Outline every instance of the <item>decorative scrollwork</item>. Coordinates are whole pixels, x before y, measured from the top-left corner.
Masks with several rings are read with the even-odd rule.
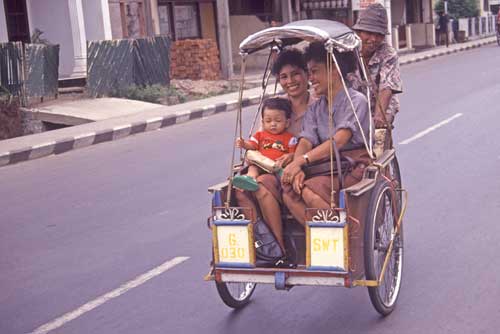
[[[223,213],[221,214],[219,219],[222,220],[233,220],[231,221],[238,220],[244,220],[246,219],[244,215],[244,214],[241,213],[239,209],[235,208],[225,208]]]
[[[312,217],[312,221],[315,222],[335,223],[339,223],[339,218],[336,214],[334,210],[330,209],[325,209],[327,210],[317,210],[316,214]]]

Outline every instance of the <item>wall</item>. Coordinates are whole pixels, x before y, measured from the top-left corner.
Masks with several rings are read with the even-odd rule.
[[[59,57],[60,61],[59,66],[59,77],[67,77],[72,74],[74,66],[74,48],[69,13],[68,0],[47,0],[43,1],[35,0],[27,0],[27,7],[31,34],[37,28],[44,32],[41,37],[48,40],[52,43],[60,45],[60,50]]]
[[[217,46],[216,41],[211,39],[187,39],[173,42],[171,50],[171,67],[170,65],[171,78],[175,79],[210,80],[218,80],[220,77],[220,69],[219,52]]]
[[[406,10],[405,1],[403,0],[395,0],[391,2],[391,12],[392,26],[397,26],[395,25],[401,26],[405,24],[406,20]]]
[[[411,33],[412,43],[414,47],[423,46],[429,46],[433,44],[432,39],[432,35],[434,32],[434,24],[419,23],[411,24]]]
[[[0,42],[8,42],[8,36],[7,29],[5,12],[4,7],[4,2],[0,0]]]
[[[123,38],[123,35],[121,19],[120,7],[119,3],[111,3],[110,1],[109,6],[109,10],[111,26],[112,36],[113,39],[119,39]]]
[[[239,45],[245,38],[251,34],[266,28],[269,26],[260,20],[256,16],[250,15],[231,15],[230,20],[231,40],[233,60],[236,68],[241,67],[241,58],[239,54]],[[264,68],[267,61],[268,51],[261,51],[248,57],[246,65],[249,68]]]
[[[465,37],[468,38],[470,34],[469,29],[469,19],[467,18],[460,18],[458,19],[459,25],[459,31],[464,31],[465,33]]]
[[[214,5],[211,3],[199,3],[202,38],[206,39],[209,38],[217,42],[216,23],[214,12]]]
[[[103,40],[112,38],[111,29],[108,1],[106,0],[86,0],[82,2],[83,12],[85,20],[85,28],[86,36],[87,40]]]
[[[426,23],[433,23],[433,17],[434,13],[433,8],[430,1],[428,0],[422,0],[423,16],[423,22]]]

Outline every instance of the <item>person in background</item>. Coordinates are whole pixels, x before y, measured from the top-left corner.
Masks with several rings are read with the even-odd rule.
[[[497,32],[500,32],[500,7],[498,10],[497,17],[496,22],[497,20]]]
[[[438,19],[438,33],[439,31],[438,37],[438,41],[439,45],[447,44],[446,45],[447,48],[449,45],[448,29],[448,25],[449,19],[447,14],[442,11],[438,13],[439,18]]]
[[[364,10],[360,12],[359,17],[356,23],[353,27],[362,41],[362,47],[361,54],[366,67],[371,95],[371,110],[376,128],[388,127],[392,127],[395,115],[399,111],[400,106],[397,94],[402,93],[402,82],[400,76],[399,58],[396,50],[385,41],[385,36],[389,34],[388,27],[388,20],[386,10],[381,4],[377,3],[369,6]],[[359,67],[357,70],[347,76],[349,82],[354,89],[366,94],[366,90]]]

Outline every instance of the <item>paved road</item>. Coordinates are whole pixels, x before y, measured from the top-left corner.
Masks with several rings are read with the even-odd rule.
[[[54,328],[50,333],[215,333],[302,333],[306,332],[329,333],[495,333],[500,325],[500,248],[499,237],[500,193],[500,115],[500,47],[493,45],[408,66],[403,69],[406,92],[402,100],[403,109],[397,120],[396,140],[404,183],[411,194],[406,223],[406,258],[403,287],[397,309],[389,318],[381,319],[372,308],[365,289],[317,288],[300,287],[282,293],[266,286],[259,286],[250,305],[242,311],[233,312],[221,303],[212,284],[201,280],[208,270],[210,238],[204,222],[210,210],[206,187],[223,179],[228,171],[231,139],[235,113],[222,114],[162,130],[0,169],[1,220],[0,227],[0,334],[18,334]],[[164,265],[156,274],[150,270],[181,256],[190,258],[167,270]],[[248,124],[252,113],[246,111],[244,121]],[[121,286],[122,290],[105,295]]]

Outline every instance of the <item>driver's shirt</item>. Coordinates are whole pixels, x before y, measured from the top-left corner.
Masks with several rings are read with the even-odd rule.
[[[387,88],[391,90],[393,94],[386,111],[394,116],[400,110],[400,104],[397,95],[402,92],[402,82],[400,75],[399,59],[396,50],[385,42],[383,42],[371,57],[367,65],[367,70],[372,79],[373,84],[379,87],[374,87],[370,82],[371,100],[370,99],[372,114],[375,110],[376,100],[374,93]],[[358,68],[356,71],[348,74],[347,76],[352,88],[365,94],[366,96],[366,88],[362,79]]]

